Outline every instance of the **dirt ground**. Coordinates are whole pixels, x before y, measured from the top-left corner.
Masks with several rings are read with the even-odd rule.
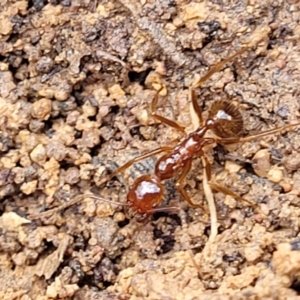
[[[160,90],[158,113],[176,121],[189,132],[195,127],[195,120],[188,98],[188,89],[196,78],[204,75],[210,67],[248,45],[253,46],[206,81],[203,87],[196,91],[205,118],[212,101],[226,98],[239,107],[244,116],[244,135],[269,129],[299,120],[300,102],[300,4],[298,0],[249,1],[151,0],[36,0],[26,1],[2,0],[0,6],[0,282],[0,299],[132,299],[175,300],[184,299],[300,299],[300,197],[300,147],[299,128],[247,142],[230,149],[218,146],[207,153],[212,166],[213,179],[243,197],[257,204],[257,208],[218,192],[214,193],[218,219],[218,234],[214,241],[208,241],[211,230],[207,204],[203,190],[203,169],[200,158],[195,157],[192,170],[187,176],[185,189],[195,203],[203,204],[204,209],[190,207],[176,192],[173,180],[166,182],[166,194],[162,206],[180,207],[180,211],[158,212],[142,223],[122,206],[93,199],[87,199],[62,211],[30,221],[27,217],[57,207],[84,193],[91,192],[106,199],[124,203],[128,187],[138,175],[152,173],[157,156],[137,163],[110,181],[102,184],[103,178],[128,160],[180,137],[181,133],[152,119],[149,108],[156,91]]]

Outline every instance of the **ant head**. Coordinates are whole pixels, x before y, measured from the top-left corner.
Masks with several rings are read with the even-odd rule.
[[[133,210],[140,214],[148,214],[154,212],[156,207],[161,203],[163,198],[164,188],[161,182],[156,180],[157,179],[149,175],[143,175],[136,180],[130,188],[128,192],[127,199],[129,204]]]
[[[210,109],[208,118],[207,122],[208,128],[212,130],[215,134],[222,138],[233,137],[239,137],[243,135],[243,119],[241,114],[239,110],[231,103],[228,101],[223,100],[219,101],[214,101]]]

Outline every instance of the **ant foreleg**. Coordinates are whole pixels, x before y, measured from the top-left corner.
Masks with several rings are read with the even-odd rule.
[[[137,162],[152,156],[165,152],[169,151],[173,149],[173,147],[165,146],[164,146],[153,150],[145,154],[139,156],[135,158],[130,160],[126,163],[120,167],[118,168],[112,173],[106,177],[101,181],[99,185],[110,180],[119,173],[124,171],[128,168],[133,164]]]
[[[185,190],[184,187],[183,183],[187,174],[188,174],[191,168],[192,160],[188,160],[183,168],[182,172],[179,177],[175,184],[177,189],[186,202],[191,206],[195,208],[200,208],[204,210],[204,208],[202,205],[193,203],[191,199]]]
[[[181,126],[174,121],[162,116],[157,114],[156,112],[157,104],[159,96],[160,89],[156,94],[152,102],[151,107],[151,115],[156,119],[161,122],[166,124],[169,126],[174,128],[179,131],[184,132],[185,132],[185,128]]]

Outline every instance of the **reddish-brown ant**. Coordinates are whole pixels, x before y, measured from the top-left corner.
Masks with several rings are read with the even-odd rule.
[[[188,135],[180,142],[175,147],[167,146],[160,147],[136,158],[132,159],[109,175],[103,182],[109,181],[119,173],[124,171],[133,164],[148,157],[165,152],[163,156],[159,158],[155,165],[154,174],[143,175],[137,179],[129,189],[127,196],[128,203],[124,204],[101,198],[94,195],[83,195],[58,208],[39,214],[30,216],[31,219],[47,215],[81,201],[83,197],[99,199],[110,203],[123,205],[131,207],[136,212],[144,216],[160,211],[168,211],[175,207],[159,207],[162,201],[164,193],[164,188],[163,181],[169,179],[179,176],[176,182],[176,188],[184,199],[193,207],[202,207],[201,205],[193,203],[184,188],[183,184],[186,176],[191,169],[192,161],[195,155],[204,158],[205,162],[205,169],[209,182],[211,178],[211,167],[204,153],[204,148],[209,145],[220,144],[232,144],[249,141],[254,139],[276,133],[300,125],[300,122],[283,126],[245,137],[242,137],[243,131],[243,121],[241,113],[233,104],[228,101],[217,101],[213,103],[210,109],[207,120],[203,121],[201,109],[197,102],[195,95],[195,89],[199,87],[216,72],[220,70],[224,65],[248,49],[248,46],[212,67],[200,80],[189,89],[189,96],[195,111],[198,116],[201,125],[198,129]],[[179,125],[175,122],[157,114],[156,109],[159,91],[151,104],[152,116],[159,121],[168,125],[184,133],[184,128]],[[215,183],[209,183],[212,189],[216,190],[248,202],[253,206],[254,204],[239,196],[228,189],[220,186]],[[209,129],[217,136],[214,138],[204,136]]]

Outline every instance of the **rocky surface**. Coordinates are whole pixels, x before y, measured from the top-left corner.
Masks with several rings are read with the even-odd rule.
[[[182,134],[151,118],[150,105],[158,89],[160,94],[158,113],[176,121],[189,132],[193,129],[194,121],[188,98],[188,90],[195,78],[204,75],[211,66],[253,42],[257,33],[263,34],[260,42],[215,74],[196,93],[205,118],[212,101],[224,98],[231,100],[243,113],[245,135],[276,127],[299,120],[300,38],[300,5],[297,0],[262,1],[108,0],[44,0],[22,1],[2,0],[0,6],[0,279],[0,299],[7,299],[208,299],[298,299],[300,268],[299,233],[300,170],[299,129],[250,141],[232,149],[219,146],[207,154],[213,165],[214,180],[257,205],[259,210],[250,207],[245,203],[220,193],[214,193],[218,217],[218,234],[213,242],[208,242],[210,226],[208,210],[190,208],[177,193],[172,180],[165,183],[167,192],[163,206],[179,206],[181,211],[157,213],[141,224],[121,205],[89,199],[49,216],[30,221],[28,217],[64,204],[81,194],[92,192],[103,198],[125,203],[128,186],[139,174],[152,172],[156,157],[140,162],[105,184],[101,184],[104,176],[134,157],[179,138]],[[186,190],[193,200],[207,207],[202,186],[203,170],[200,159],[196,157],[186,181]]]

